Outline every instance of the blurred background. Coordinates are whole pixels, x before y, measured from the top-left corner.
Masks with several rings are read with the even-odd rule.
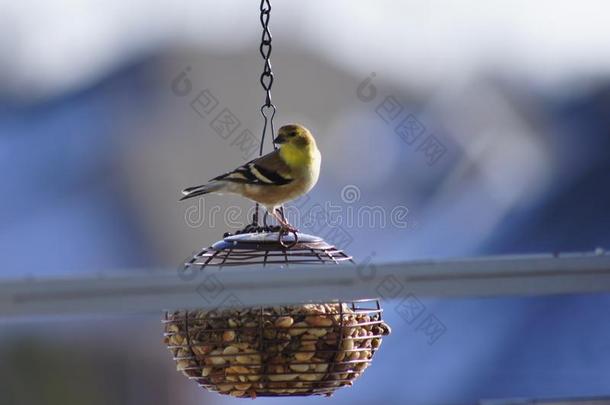
[[[603,1],[379,1],[315,0],[304,2],[273,2],[272,15],[275,125],[300,121],[314,132],[323,156],[322,177],[313,191],[288,209],[290,220],[348,250],[358,260],[391,261],[520,253],[587,251],[610,246],[610,90],[610,4]],[[195,251],[246,225],[251,204],[236,197],[210,197],[195,203],[178,203],[180,189],[203,182],[254,157],[263,125],[259,110],[265,96],[258,80],[264,64],[258,51],[261,33],[258,2],[242,0],[26,1],[0,1],[0,115],[0,250],[3,279],[160,267],[175,269]],[[395,311],[400,299],[386,301],[386,318],[394,329],[372,366],[353,387],[337,393],[332,399],[293,399],[291,403],[469,404],[499,398],[610,396],[610,297],[606,295],[420,301],[446,329],[434,342]],[[111,319],[50,319],[1,324],[0,333],[0,404],[223,404],[241,401],[204,392],[178,373],[162,342],[160,316]],[[362,221],[306,221],[319,208],[339,207],[343,219],[369,212]],[[258,403],[283,403],[287,400],[257,399]]]

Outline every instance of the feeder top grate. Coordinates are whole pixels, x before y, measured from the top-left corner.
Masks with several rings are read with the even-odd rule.
[[[300,233],[296,235],[283,233],[281,243],[279,232],[254,232],[242,234],[225,236],[223,239],[200,251],[185,263],[185,267],[197,266],[203,269],[208,266],[217,266],[222,267],[252,265],[277,265],[284,266],[292,264],[306,265],[323,264],[339,264],[345,262],[353,262],[351,256],[320,238],[316,236]]]

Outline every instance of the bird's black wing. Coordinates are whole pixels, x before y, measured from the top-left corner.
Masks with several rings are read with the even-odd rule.
[[[248,162],[232,171],[211,179],[211,181],[216,181],[220,180],[246,184],[267,185],[283,185],[288,184],[294,180],[289,174],[291,170],[279,155],[279,151],[276,150],[266,155]]]

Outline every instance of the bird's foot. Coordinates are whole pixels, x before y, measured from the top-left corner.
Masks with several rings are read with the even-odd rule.
[[[296,233],[300,231],[297,228],[286,222],[287,223],[282,224],[281,227],[280,231],[284,233]]]
[[[272,210],[272,214],[276,220],[277,220],[280,225],[280,233],[285,233],[283,234],[292,233],[296,234],[298,231],[298,229],[291,225],[285,218],[281,212],[282,211],[276,210]]]

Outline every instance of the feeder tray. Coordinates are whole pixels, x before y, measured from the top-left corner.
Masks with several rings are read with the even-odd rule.
[[[382,319],[382,310],[377,300],[349,301],[299,305],[202,310],[179,310],[166,312],[163,322],[165,326],[165,341],[177,364],[177,369],[206,389],[237,397],[331,395],[338,387],[349,386],[368,367],[384,336],[391,331]],[[277,232],[262,232],[228,236],[200,252],[184,265],[188,268],[198,266],[201,272],[208,266],[219,268],[255,264],[266,266],[288,267],[292,264],[339,264],[352,261],[350,256],[318,237],[300,233],[292,236],[298,239],[290,249],[279,242]]]

